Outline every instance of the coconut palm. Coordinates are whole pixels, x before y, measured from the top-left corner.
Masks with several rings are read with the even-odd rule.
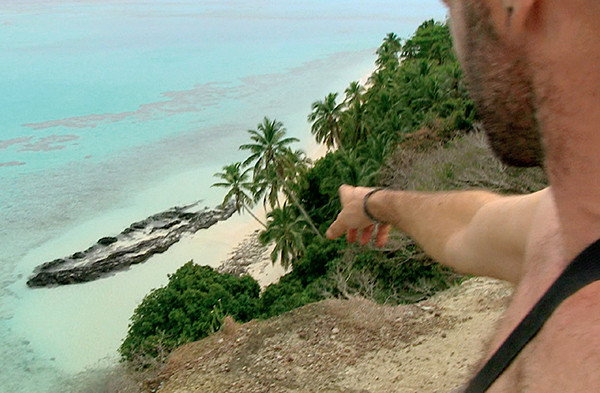
[[[222,187],[230,189],[223,199],[223,205],[225,205],[231,201],[235,204],[236,209],[240,215],[244,209],[257,221],[266,228],[266,224],[262,222],[259,218],[254,215],[251,209],[253,206],[255,201],[250,195],[254,194],[253,187],[253,183],[248,181],[250,169],[243,170],[242,163],[238,162],[223,167],[223,171],[213,175],[223,180],[223,182],[218,182],[211,185],[211,187]]]
[[[365,159],[359,155],[357,151],[353,150],[340,153],[339,159],[336,163],[337,171],[340,177],[341,183],[356,186],[362,186],[371,185],[367,183],[372,173],[371,168],[365,167]]]
[[[303,237],[303,233],[306,229],[305,223],[302,217],[297,217],[294,208],[286,204],[281,208],[277,208],[268,213],[267,228],[260,234],[259,239],[264,246],[273,242],[275,246],[271,254],[271,259],[274,264],[279,257],[282,266],[287,269],[304,250]]]
[[[265,204],[273,208],[277,207],[281,207],[279,195],[279,191],[283,190],[287,196],[289,193],[293,198],[296,194],[291,189],[297,190],[300,185],[298,182],[304,180],[311,160],[306,157],[305,153],[300,150],[295,151],[290,148],[285,148],[280,157],[280,165],[270,167],[258,173],[255,180],[256,188],[255,196],[257,200],[263,198]],[[290,189],[288,193],[286,187]],[[279,175],[275,169],[278,169]]]
[[[280,192],[283,186],[280,176],[278,176],[274,167],[269,167],[254,175],[254,196],[256,200],[262,200],[265,209],[273,209],[281,206]]]
[[[281,122],[265,117],[262,122],[258,124],[256,130],[248,130],[250,137],[254,143],[245,144],[240,146],[240,150],[249,150],[251,154],[244,162],[244,165],[254,164],[253,171],[254,175],[255,193],[259,199],[262,195],[264,207],[268,205],[272,208],[279,206],[278,192],[283,188],[283,173],[286,162],[282,159],[287,153],[288,145],[299,140],[292,137],[286,139],[285,134],[286,130]]]
[[[347,134],[349,140],[354,147],[359,141],[366,139],[366,129],[364,120],[363,95],[365,88],[358,82],[356,81],[351,83],[345,91],[345,99],[343,103],[346,109],[343,113],[344,116],[342,124],[348,128],[344,134]]]
[[[406,41],[402,50],[402,57],[406,59],[417,59],[434,60],[438,65],[454,59],[454,55],[452,51],[452,42],[448,24],[434,21],[435,20],[429,20],[422,23],[412,37]]]
[[[375,53],[379,56],[378,57],[375,62],[379,70],[385,69],[394,70],[398,68],[399,64],[399,60],[402,49],[402,45],[401,41],[396,34],[392,33],[388,33],[384,39],[382,44]]]
[[[342,113],[342,106],[336,104],[337,93],[331,93],[326,96],[324,100],[319,100],[314,102],[311,107],[312,111],[308,116],[308,121],[312,124],[311,131],[318,143],[323,143],[329,148],[337,147],[343,149],[341,137],[341,127],[340,120]]]
[[[298,186],[301,188],[307,184],[300,184],[301,181],[306,181],[306,175],[312,162],[302,150],[297,150],[287,149],[286,153],[283,159],[285,161],[284,172],[284,178],[289,186],[297,190]]]
[[[254,163],[254,176],[271,167],[276,167],[281,166],[281,158],[284,154],[288,145],[294,142],[299,142],[298,138],[289,137],[285,137],[286,130],[281,122],[276,120],[271,120],[265,116],[261,124],[259,123],[256,130],[248,130],[250,137],[254,143],[245,144],[240,146],[240,150],[249,150],[251,154],[244,162],[244,166]]]
[[[362,95],[366,89],[357,81],[352,81],[348,87],[345,91],[345,98],[344,103],[348,109],[355,107],[360,107],[362,104]]]
[[[402,49],[402,44],[401,40],[395,33],[391,32],[386,35],[386,36],[383,41],[383,45],[382,46],[386,47],[392,52],[399,53]]]
[[[273,195],[276,196],[279,190],[283,190],[286,196],[293,201],[294,204],[300,211],[317,236],[322,237],[322,236],[298,200],[295,194],[291,191],[286,178],[286,170],[291,164],[289,157],[289,150],[288,145],[299,140],[297,138],[285,138],[286,130],[281,122],[265,117],[262,123],[259,123],[256,130],[248,130],[254,143],[246,144],[240,146],[240,150],[249,150],[251,154],[249,158],[244,162],[244,166],[254,163],[254,177],[257,187],[257,194],[263,194],[266,199],[268,194],[272,197],[264,200],[265,206],[267,199],[272,207],[279,206],[277,197],[273,201]]]

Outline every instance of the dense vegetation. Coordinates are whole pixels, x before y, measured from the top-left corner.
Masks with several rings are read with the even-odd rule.
[[[237,277],[217,273],[212,268],[198,265],[188,262],[169,277],[169,285],[152,291],[137,308],[131,320],[129,332],[120,349],[123,356],[131,360],[137,355],[161,356],[181,344],[200,339],[219,330],[226,315],[230,315],[239,321],[248,321],[256,316],[260,290],[258,283],[249,276]]]
[[[395,34],[388,34],[377,52],[376,69],[369,80],[368,89],[356,82],[351,82],[339,104],[337,92],[313,103],[308,119],[315,139],[329,148],[328,154],[312,164],[302,152],[290,148],[298,139],[287,137],[283,123],[266,117],[255,129],[249,131],[250,142],[240,146],[250,154],[246,161],[227,165],[216,176],[221,180],[214,185],[228,189],[224,202],[234,201],[241,215],[261,202],[269,213],[260,238],[264,244],[274,244],[271,259],[291,268],[291,272],[259,294],[258,284],[249,277],[238,278],[188,263],[171,276],[168,285],[149,294],[133,314],[128,335],[121,348],[121,353],[127,360],[140,353],[153,356],[189,341],[197,340],[218,329],[226,314],[240,321],[270,317],[328,296],[345,297],[359,295],[390,304],[420,300],[451,285],[460,276],[430,261],[413,242],[402,234],[394,233],[385,250],[346,244],[344,240],[328,241],[322,235],[340,210],[337,188],[342,184],[436,190],[483,186],[501,192],[525,192],[539,189],[546,185],[542,171],[507,169],[490,154],[478,133],[467,134],[477,127],[477,116],[463,83],[461,70],[454,55],[448,25],[427,20],[411,38],[403,42]]]

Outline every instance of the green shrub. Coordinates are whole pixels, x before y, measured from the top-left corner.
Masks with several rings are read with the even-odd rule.
[[[325,276],[328,270],[328,264],[333,260],[339,257],[344,251],[346,247],[345,239],[332,240],[314,239],[312,243],[308,245],[303,256],[294,263],[292,274],[299,280],[303,286],[307,286],[319,278]]]
[[[225,316],[229,315],[239,321],[245,322],[254,318],[258,311],[260,288],[257,282],[248,275],[240,278],[227,274],[221,274],[206,266],[201,266],[188,262],[169,277],[169,283],[164,287],[154,290],[144,298],[133,314],[127,335],[120,348],[120,352],[124,359],[130,360],[139,355],[157,356],[163,351],[168,351],[185,343],[198,340],[219,329]]]
[[[314,287],[302,285],[301,280],[295,275],[290,273],[280,279],[278,283],[268,286],[261,297],[261,318],[267,318],[272,317],[305,305],[311,303],[324,299],[324,295],[318,292]]]
[[[481,133],[469,131],[477,127],[477,114],[466,90],[459,65],[451,49],[451,40],[448,25],[427,20],[401,48],[399,37],[389,33],[378,51],[377,69],[371,77],[369,89],[363,92],[355,82],[347,91],[336,131],[342,131],[343,148],[327,154],[305,172],[303,164],[279,168],[290,188],[321,232],[325,232],[340,210],[338,188],[342,183],[365,186],[384,185],[392,188],[432,191],[479,188],[508,193],[523,193],[539,190],[548,184],[541,169],[515,169],[504,166],[490,152]],[[230,315],[242,323],[256,317],[268,318],[329,296],[361,296],[383,303],[397,303],[421,300],[459,280],[460,276],[433,262],[407,237],[393,232],[385,251],[346,244],[344,239],[327,241],[307,232],[296,231],[302,238],[290,261],[294,269],[277,283],[269,286],[261,296],[259,286],[252,278],[218,274],[213,269],[188,263],[171,276],[167,286],[152,291],[135,310],[127,336],[119,350],[126,360],[147,356],[158,358],[181,344],[202,338],[219,329],[225,316]],[[262,197],[255,184],[249,190]],[[292,220],[283,216],[278,225]],[[276,236],[265,236],[276,242]]]

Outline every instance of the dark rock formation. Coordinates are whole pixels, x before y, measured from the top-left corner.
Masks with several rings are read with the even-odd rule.
[[[105,276],[113,272],[126,269],[131,265],[144,262],[155,254],[164,252],[172,245],[179,241],[185,233],[194,233],[201,229],[207,228],[222,220],[228,219],[235,211],[235,206],[231,204],[223,208],[219,207],[211,210],[206,208],[200,211],[192,211],[197,204],[186,206],[176,207],[149,217],[142,221],[132,224],[118,235],[99,239],[96,244],[84,251],[77,252],[70,256],[44,263],[36,268],[26,284],[31,287],[41,287],[72,284],[92,281]]]
[[[98,244],[105,246],[107,246],[111,244],[115,243],[119,240],[115,237],[104,237],[98,240]]]

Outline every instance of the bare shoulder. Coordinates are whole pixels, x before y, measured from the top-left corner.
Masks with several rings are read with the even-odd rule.
[[[600,281],[585,287],[564,301],[554,313],[537,336],[523,351],[490,392],[567,392],[600,391],[600,306]],[[527,253],[523,278],[517,287],[512,301],[493,341],[491,352],[496,349],[561,273],[570,261],[563,258],[562,238],[559,220],[552,194],[549,189],[541,195],[530,236],[527,242]]]

